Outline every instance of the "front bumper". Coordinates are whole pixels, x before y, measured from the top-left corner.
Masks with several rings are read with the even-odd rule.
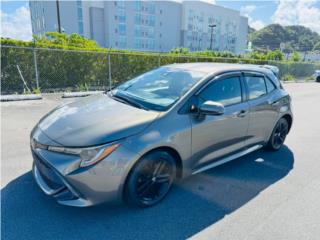
[[[79,168],[80,160],[77,156],[63,154],[41,149],[32,149],[32,153],[34,161],[33,166],[33,174],[35,180],[43,192],[54,197],[58,203],[65,205],[83,207],[94,205],[105,202],[115,203],[121,201],[124,183],[127,175],[135,159],[140,157],[121,145],[105,159],[93,166],[83,168]]]

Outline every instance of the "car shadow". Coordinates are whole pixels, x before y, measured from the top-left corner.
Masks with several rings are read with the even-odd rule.
[[[134,209],[123,205],[117,206],[102,205],[88,208],[78,208],[62,206],[58,204],[50,197],[43,194],[33,181],[31,172],[26,173],[11,182],[1,190],[2,216],[1,220],[2,234],[3,239],[102,239],[184,239],[193,235],[223,218],[226,214],[230,214],[254,198],[262,191],[283,178],[293,169],[294,161],[294,154],[285,146],[276,152],[268,152],[260,150],[211,170],[188,178],[178,182],[169,195],[157,206],[146,209]]]

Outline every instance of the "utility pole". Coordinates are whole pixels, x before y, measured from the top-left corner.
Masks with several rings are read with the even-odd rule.
[[[57,15],[58,30],[59,34],[60,33],[62,32],[61,28],[60,13],[59,0],[56,0]]]
[[[211,27],[211,32],[210,45],[210,49],[212,52],[212,48],[213,36],[213,28],[216,27],[216,24],[209,24],[210,29]]]

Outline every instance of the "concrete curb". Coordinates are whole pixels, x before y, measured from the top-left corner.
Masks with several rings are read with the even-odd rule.
[[[26,95],[1,95],[0,100],[1,102],[10,101],[15,101],[32,100],[38,100],[42,99],[42,95],[40,94],[28,94]]]
[[[62,98],[68,98],[79,97],[83,97],[96,94],[100,94],[104,92],[105,91],[88,91],[86,92],[67,92],[63,93]]]

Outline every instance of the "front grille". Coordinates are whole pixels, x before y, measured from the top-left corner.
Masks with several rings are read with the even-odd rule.
[[[65,186],[61,179],[60,178],[49,165],[42,160],[42,159],[37,156],[37,154],[32,151],[34,158],[35,163],[41,175],[41,176],[47,184],[48,186],[54,190],[56,190]]]

